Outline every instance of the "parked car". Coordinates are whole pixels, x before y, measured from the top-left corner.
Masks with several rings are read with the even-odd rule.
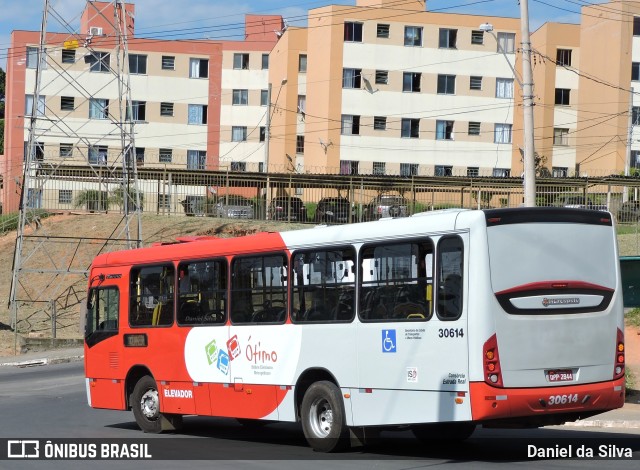
[[[208,206],[207,211],[208,215],[216,217],[232,218],[253,219],[254,217],[254,205],[251,200],[243,196],[231,194],[229,195],[223,195],[219,196]]]
[[[553,204],[554,206],[558,207],[577,208],[581,209],[602,210],[607,210],[607,206],[605,205],[598,204],[588,197],[585,199],[584,195],[576,194],[571,194],[569,195],[565,194],[557,197]]]
[[[630,201],[623,203],[617,213],[617,222],[638,222],[640,219],[640,201]]]
[[[328,224],[335,223],[346,223],[350,222],[350,215],[352,211],[350,202],[346,199],[341,197],[328,197],[320,200],[317,206],[315,216],[315,221],[318,223],[324,223]],[[353,218],[351,221],[355,221]]]
[[[381,195],[371,200],[367,205],[363,206],[363,214],[362,219],[366,221],[369,220],[376,220],[385,217],[405,217],[410,215],[409,206],[409,201],[401,196],[393,195]]]
[[[180,203],[183,207],[184,211],[187,216],[200,216],[204,215],[205,211],[205,197],[203,196],[186,195],[184,200],[180,201]]]
[[[307,210],[302,200],[296,197],[279,196],[281,197],[276,197],[271,200],[269,205],[268,216],[270,220],[282,220],[306,222],[307,220]]]

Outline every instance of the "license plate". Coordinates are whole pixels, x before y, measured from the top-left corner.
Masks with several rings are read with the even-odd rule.
[[[554,382],[573,381],[573,374],[572,370],[547,370],[547,375],[549,382]]]

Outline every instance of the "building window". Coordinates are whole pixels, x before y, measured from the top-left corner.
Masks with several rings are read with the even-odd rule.
[[[439,48],[445,48],[454,49],[456,48],[457,34],[457,29],[453,29],[441,28],[439,31]]]
[[[169,194],[158,194],[158,208],[161,209],[170,209],[171,205],[171,195]]]
[[[131,109],[132,115],[131,120],[136,121],[144,121],[146,118],[146,101],[132,101],[131,105]],[[129,111],[127,108],[126,113],[126,120],[129,120]]]
[[[631,80],[634,81],[639,81],[640,79],[640,63],[638,62],[632,62],[632,75]]]
[[[404,39],[404,46],[418,47],[422,47],[422,32],[423,28],[414,26],[405,26]]]
[[[377,176],[381,176],[385,175],[386,171],[386,163],[384,162],[375,162],[374,160],[373,165],[373,175]]]
[[[413,176],[417,176],[418,174],[418,164],[401,163],[400,166],[400,176],[407,177]]]
[[[552,176],[555,178],[566,178],[568,175],[568,168],[566,167],[552,167]]]
[[[96,52],[92,52],[86,57],[88,62],[90,63],[90,72],[110,72],[110,53],[106,52]]]
[[[44,142],[34,142],[32,150],[32,161],[40,161],[40,162],[44,160]],[[24,161],[27,162],[28,150],[28,141],[24,141]]]
[[[340,163],[340,174],[345,175],[357,175],[359,171],[359,162],[357,161],[342,160]]]
[[[506,168],[493,168],[492,175],[494,177],[509,177],[510,175],[510,169]]]
[[[557,49],[556,62],[557,66],[571,66],[571,60],[572,50],[568,49]]]
[[[471,135],[478,136],[480,135],[481,123],[479,122],[469,122],[468,125],[468,134]]]
[[[515,33],[497,32],[497,52],[503,53],[515,53]]]
[[[133,54],[129,54],[129,72],[132,74],[147,74],[147,55]]]
[[[296,138],[296,153],[299,154],[304,154],[305,139],[303,135],[297,135]]]
[[[198,150],[187,150],[187,169],[192,170],[204,170],[206,165],[206,151]]]
[[[511,143],[512,124],[496,123],[494,129],[494,142],[504,144]]]
[[[234,89],[232,92],[232,104],[235,105],[248,105],[248,90],[246,89]]]
[[[195,124],[202,125],[207,124],[207,113],[208,105],[196,105],[188,104],[188,124]]]
[[[402,118],[401,121],[401,137],[406,138],[419,138],[419,124],[420,120],[416,119]]]
[[[60,157],[72,157],[73,153],[73,144],[71,143],[60,143],[59,149],[60,151]]]
[[[72,64],[75,63],[75,49],[63,49],[62,52],[61,57],[62,63]]]
[[[633,21],[633,35],[636,36],[640,36],[640,17],[638,16],[634,16]]]
[[[554,132],[553,145],[560,146],[568,146],[568,139],[569,129],[567,128],[554,128]]]
[[[570,89],[556,88],[555,91],[555,104],[558,105],[569,105],[570,103]]]
[[[387,118],[383,116],[374,116],[374,130],[386,130],[386,124]]]
[[[234,142],[243,142],[247,140],[247,127],[245,126],[232,126],[232,133],[231,140]]]
[[[455,83],[456,75],[441,75],[439,74],[437,78],[437,94],[455,94]]]
[[[449,165],[435,165],[435,169],[434,174],[436,176],[452,176],[452,173],[453,167]]]
[[[34,100],[33,95],[29,94],[25,96],[25,116],[31,116],[33,112]],[[38,96],[38,102],[36,108],[36,116],[45,116],[46,102],[45,96]]]
[[[341,135],[359,135],[360,117],[359,115],[342,115],[341,122]]]
[[[59,190],[58,196],[58,200],[59,204],[71,204],[73,200],[72,196],[73,192],[72,190],[68,190],[64,189],[66,190]]]
[[[482,45],[484,42],[484,32],[480,30],[472,30],[471,35],[471,44],[478,45]]]
[[[39,48],[37,47],[27,47],[27,58],[26,67],[30,69],[35,69],[37,65],[38,52]],[[46,54],[46,49],[44,49],[41,59],[41,69],[47,69]]]
[[[377,38],[389,38],[390,26],[389,24],[377,24]]]
[[[482,77],[480,76],[470,76],[470,90],[482,90]]]
[[[266,140],[266,126],[260,126],[259,131],[259,141],[261,142],[265,142]]]
[[[361,88],[361,77],[362,69],[343,68],[343,88]]]
[[[88,162],[90,165],[107,166],[107,161],[108,147],[106,146],[89,146],[88,151]]]
[[[261,66],[262,70],[268,70],[269,68],[269,54],[262,54]]]
[[[175,56],[162,56],[161,63],[161,68],[164,70],[175,70]]]
[[[299,60],[298,69],[299,73],[306,73],[307,71],[307,55],[305,54],[300,54],[299,56]]]
[[[376,70],[375,73],[375,83],[378,84],[388,84],[388,71],[386,70]]]
[[[403,72],[403,92],[420,92],[421,73]]]
[[[436,140],[453,140],[453,131],[454,121],[436,120]]]
[[[344,22],[344,42],[362,42],[363,23],[351,22]]]
[[[297,106],[297,112],[303,115],[303,118],[306,111],[306,95],[298,95]]]
[[[479,167],[467,167],[467,177],[478,177],[479,175]]]
[[[144,158],[145,154],[145,148],[141,147],[136,147],[135,149],[136,159],[136,163],[140,165],[143,165],[145,160]]]
[[[234,53],[233,58],[233,68],[239,70],[249,70],[249,53]]]
[[[109,99],[103,99],[89,98],[89,119],[107,119],[109,114]]]
[[[239,172],[245,172],[246,170],[246,162],[231,162],[230,167],[230,171]]]
[[[166,117],[172,117],[174,114],[174,105],[173,103],[165,102],[161,102],[160,105],[160,115]]]
[[[189,78],[208,78],[208,69],[209,59],[191,58],[190,61],[190,65]]]
[[[640,125],[640,107],[636,106],[632,106],[632,125]]]
[[[75,108],[75,101],[74,97],[64,96],[61,97],[61,102],[60,109],[63,111],[73,111]]]
[[[640,151],[636,150],[631,150],[630,161],[630,165],[634,168],[640,168]]]
[[[512,99],[513,97],[514,83],[514,79],[502,78],[496,78],[496,98],[501,98]]]
[[[172,161],[172,149],[168,148],[160,148],[159,151],[159,162],[162,163],[171,163]]]

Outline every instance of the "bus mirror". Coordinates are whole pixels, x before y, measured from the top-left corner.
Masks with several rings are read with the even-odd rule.
[[[89,298],[86,303],[81,303],[80,306],[80,314],[79,329],[79,333],[84,336],[86,335],[86,318],[88,310],[91,308],[90,302]]]

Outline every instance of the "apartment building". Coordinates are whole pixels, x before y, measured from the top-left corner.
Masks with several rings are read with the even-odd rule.
[[[264,135],[258,129],[266,127],[266,98],[262,92],[267,89],[268,55],[277,39],[273,31],[283,29],[282,17],[278,15],[245,15],[244,41],[164,40],[136,38],[134,27],[134,4],[126,4],[126,33],[128,37],[128,63],[120,63],[121,70],[130,72],[131,110],[121,100],[116,71],[123,56],[116,49],[113,2],[87,2],[81,21],[81,34],[46,33],[46,55],[41,60],[40,94],[37,104],[33,107],[40,32],[14,30],[7,65],[7,88],[5,134],[5,155],[2,171],[4,178],[3,198],[5,211],[17,210],[31,112],[35,109],[38,116],[34,159],[53,165],[87,165],[96,169],[121,166],[124,156],[119,129],[124,123],[134,122],[136,164],[141,167],[195,170],[227,168],[257,171],[264,160]],[[74,195],[72,189],[59,189],[58,195],[60,207],[72,207]],[[38,206],[42,194],[35,194],[32,204]]]
[[[519,108],[521,94],[516,93],[512,65],[520,66],[515,59],[516,46],[519,42],[519,23],[517,19],[426,12],[424,1],[357,0],[354,6],[328,6],[308,11],[308,28],[287,30],[271,53],[270,81],[279,96],[271,122],[270,165],[285,167],[292,161],[291,170],[347,174],[508,176],[512,172],[516,141],[521,141],[521,117],[513,111]],[[491,22],[496,34],[483,33],[480,24]]]

